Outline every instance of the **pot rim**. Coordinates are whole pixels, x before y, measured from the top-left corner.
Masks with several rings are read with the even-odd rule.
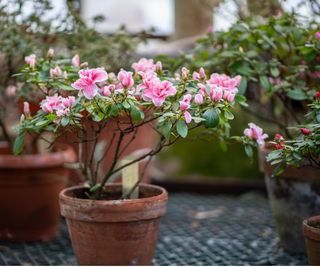
[[[110,222],[136,221],[152,219],[162,216],[166,210],[166,205],[168,198],[168,194],[166,190],[159,186],[141,183],[139,187],[149,188],[159,190],[159,194],[154,196],[136,199],[112,200],[100,200],[82,199],[66,195],[75,190],[85,188],[85,186],[75,186],[67,188],[61,191],[59,197],[61,210],[61,214],[67,218],[83,221]],[[121,183],[110,183],[105,186],[108,187],[117,187],[121,186]]]
[[[0,155],[0,169],[22,169],[43,168],[54,167],[62,165],[67,162],[76,162],[77,158],[76,154],[71,146],[67,144],[61,143],[57,143],[53,145],[60,150],[58,151],[50,152],[42,154],[34,154],[20,155],[16,156],[11,154],[7,155]],[[0,142],[0,148],[9,145],[5,142]]]
[[[303,233],[305,237],[311,239],[315,240],[320,241],[320,228],[317,228],[309,225],[310,222],[319,222],[320,224],[320,215],[316,216],[314,216],[304,220],[303,223]]]

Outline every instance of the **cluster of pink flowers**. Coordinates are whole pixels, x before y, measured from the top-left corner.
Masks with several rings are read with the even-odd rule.
[[[202,104],[205,97],[209,97],[213,101],[218,102],[222,100],[225,100],[229,102],[233,102],[236,95],[238,91],[238,86],[241,80],[241,76],[237,76],[232,78],[224,74],[220,74],[214,73],[211,75],[209,80],[206,80],[206,76],[204,70],[201,68],[199,72],[193,72],[193,78],[199,81],[198,85],[199,89],[199,93],[195,97],[195,102],[198,104]],[[208,87],[209,88],[209,92],[205,89]]]
[[[68,115],[72,106],[75,102],[75,98],[74,96],[64,97],[56,95],[52,96],[48,96],[42,101],[40,106],[43,111],[47,113],[49,113],[56,112],[57,116],[62,117],[60,116]]]
[[[158,62],[155,64],[153,59],[151,59],[141,58],[139,61],[132,64],[132,68],[136,71],[135,72],[139,73],[143,72],[143,73],[151,71],[152,72],[163,69],[162,68],[162,66],[161,62]]]
[[[255,140],[259,146],[263,146],[265,142],[265,139],[268,138],[268,135],[264,133],[263,134],[263,129],[258,126],[257,125],[253,123],[250,123],[248,124],[249,128],[244,129],[244,135],[251,139]]]

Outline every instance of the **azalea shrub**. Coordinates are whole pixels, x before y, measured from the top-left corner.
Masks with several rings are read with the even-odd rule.
[[[238,87],[241,81],[241,76],[230,77],[224,74],[215,73],[208,75],[202,67],[198,72],[192,73],[184,67],[177,76],[171,76],[162,67],[161,62],[155,62],[151,59],[142,59],[132,65],[132,71],[121,69],[117,74],[109,73],[103,68],[82,68],[71,64],[62,66],[60,62],[49,57],[36,59],[36,63],[27,59],[27,64],[19,74],[27,82],[33,84],[41,90],[45,95],[39,104],[40,108],[36,115],[31,114],[29,105],[26,101],[20,125],[19,135],[15,142],[14,149],[15,154],[25,152],[24,141],[26,133],[39,135],[44,132],[53,132],[58,136],[68,131],[76,131],[80,133],[74,141],[83,145],[92,145],[91,154],[80,158],[79,168],[89,182],[91,197],[99,198],[103,192],[104,186],[111,176],[129,165],[144,159],[149,159],[164,148],[173,144],[180,138],[186,138],[189,132],[203,125],[209,134],[223,140],[229,139],[230,120],[234,119],[233,109],[236,104],[245,105],[245,98],[238,94]],[[123,152],[122,143],[125,136],[135,131],[144,124],[149,124],[159,137],[154,147],[126,164],[120,165],[121,156]],[[107,126],[110,121],[115,121],[117,125],[115,133],[118,136],[111,166],[101,181],[95,175],[101,158],[94,162],[97,145],[102,129]],[[90,121],[93,125],[95,135],[93,139],[88,139],[88,130],[85,126],[85,121]],[[108,152],[113,140],[109,140],[109,145],[104,149],[103,158]],[[76,78],[74,74],[78,71]]]
[[[227,31],[211,31],[204,37],[198,40],[195,49],[189,54],[183,54],[174,59],[164,56],[159,57],[170,70],[174,72],[178,68],[185,66],[193,70],[203,66],[212,72],[221,72],[232,76],[241,75],[242,79],[239,88],[239,92],[247,97],[249,105],[243,109],[274,127],[276,131],[282,131],[287,138],[294,137],[294,131],[287,127],[303,124],[305,114],[309,104],[320,85],[320,42],[319,35],[320,25],[315,21],[310,21],[295,14],[285,14],[280,17],[271,17],[266,21],[260,23],[254,20],[247,22],[237,22]]]

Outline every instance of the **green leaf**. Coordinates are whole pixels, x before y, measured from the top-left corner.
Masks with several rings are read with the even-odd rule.
[[[241,77],[241,81],[238,89],[239,90],[239,94],[243,95],[246,91],[247,87],[247,78],[245,77]]]
[[[226,110],[224,112],[224,117],[229,120],[233,120],[234,118],[234,116],[230,111]]]
[[[213,128],[217,126],[219,123],[219,114],[217,110],[213,108],[212,109],[208,109],[208,110],[204,112],[203,116],[204,120],[205,118],[204,125],[209,128]]]
[[[188,132],[188,128],[185,122],[186,121],[179,120],[177,123],[176,128],[179,135],[183,138],[185,138],[187,136]]]
[[[20,130],[19,134],[15,140],[14,143],[13,147],[13,151],[14,155],[19,155],[22,151],[24,147],[25,139],[25,131],[21,130],[23,131]]]
[[[126,101],[125,100],[122,104],[125,109],[130,109],[130,104]]]
[[[67,117],[63,117],[61,120],[61,125],[64,127],[68,125],[70,121],[71,120]]]
[[[58,86],[59,88],[67,91],[74,91],[77,89],[75,89],[71,86],[61,83],[59,83]]]
[[[95,185],[91,187],[89,191],[92,193],[96,191],[101,188],[101,184],[97,183],[99,184],[95,184]]]
[[[268,78],[265,76],[260,76],[260,82],[262,87],[266,90],[270,90],[271,88],[271,84],[269,82]]]
[[[293,89],[295,90],[290,90],[287,92],[287,96],[292,99],[295,100],[303,100],[307,99],[307,95],[302,90],[298,89]]]
[[[280,73],[279,74],[279,69],[275,67],[272,67],[271,69],[271,73],[273,77],[278,77]]]
[[[144,119],[145,114],[143,114],[145,113],[133,105],[131,105],[131,116],[134,121],[134,122],[138,122]]]
[[[251,146],[249,145],[245,145],[244,150],[245,148],[245,152],[248,157],[252,157],[253,155],[253,150]]]
[[[286,168],[286,164],[287,163],[283,162],[281,163],[273,170],[272,177],[277,176],[278,176],[284,172]]]
[[[166,139],[168,139],[170,136],[171,131],[172,127],[172,123],[171,121],[167,121],[163,126],[162,131],[163,134]]]

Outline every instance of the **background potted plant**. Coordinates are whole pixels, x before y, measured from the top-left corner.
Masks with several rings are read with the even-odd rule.
[[[59,135],[68,131],[76,131],[81,153],[84,153],[84,157],[80,156],[78,165],[87,181],[84,185],[68,188],[60,194],[61,213],[66,217],[74,250],[79,264],[151,264],[158,228],[159,219],[166,210],[167,194],[164,189],[146,184],[139,185],[143,176],[133,175],[137,178],[130,186],[125,174],[122,185],[109,183],[113,175],[120,171],[126,170],[145,158],[150,162],[151,157],[160,152],[163,148],[171,145],[181,138],[185,138],[190,131],[204,125],[209,128],[211,133],[222,139],[228,137],[230,127],[229,122],[233,117],[231,111],[236,103],[244,104],[245,99],[237,94],[240,77],[231,78],[225,75],[212,74],[209,79],[203,70],[200,77],[193,77],[187,69],[183,68],[179,78],[173,77],[163,70],[159,62],[155,68],[150,69],[145,67],[151,62],[143,60],[133,66],[135,72],[122,70],[115,76],[111,76],[102,68],[79,70],[79,79],[73,83],[62,86],[59,95],[48,95],[41,103],[41,109],[36,114],[21,121],[20,130],[21,136],[27,132],[40,132],[50,131]],[[123,144],[125,136],[148,124],[159,137],[156,145],[140,154],[123,161],[123,156],[127,146]],[[104,127],[115,121],[117,127],[113,130],[118,139],[111,138],[107,146],[103,148],[103,153],[99,153],[98,144]],[[101,180],[97,175],[99,163],[108,153],[112,154],[110,166]],[[94,138],[88,140],[88,128],[84,126],[87,119],[96,127]],[[23,148],[23,142],[16,144],[15,148],[17,153]],[[31,69],[24,69],[22,73],[32,75]],[[39,60],[40,64],[46,64],[45,61]],[[74,91],[64,90],[71,87]],[[115,144],[115,151],[110,149]],[[128,118],[124,123],[123,117]],[[143,64],[146,69],[141,69]],[[92,149],[88,150],[89,145]]]
[[[319,29],[319,24],[314,21],[310,21],[295,14],[284,13],[281,17],[272,17],[261,23],[254,20],[246,22],[236,22],[227,32],[209,32],[207,36],[198,40],[198,43],[191,54],[181,55],[177,60],[167,59],[164,64],[173,70],[180,65],[186,65],[195,70],[200,66],[206,66],[212,71],[223,72],[229,75],[242,75],[239,92],[247,97],[249,105],[241,107],[257,118],[272,135],[280,130],[284,138],[292,138],[296,136],[295,129],[290,127],[304,124],[308,107],[319,87],[320,54]],[[313,180],[305,179],[304,168],[295,169],[295,179],[289,179],[281,174],[275,179],[270,179],[270,165],[265,159],[266,155],[272,150],[268,145],[259,147],[260,169],[265,173],[266,181],[272,207],[274,214],[281,214],[288,217],[285,221],[291,221],[292,216],[282,210],[287,210],[286,206],[281,208],[281,203],[288,202],[293,206],[297,208],[295,198],[299,199],[307,197],[313,204],[305,205],[305,210],[314,205],[318,207],[318,194]],[[297,242],[292,241],[293,235],[287,232],[281,235],[281,245],[288,251],[304,251],[301,234]],[[315,212],[311,210],[303,212],[296,210],[296,214],[300,213],[299,218],[306,212],[310,215]],[[284,218],[277,220],[279,232],[284,227],[281,222]],[[246,150],[247,154],[252,154],[251,150],[247,145]],[[295,229],[299,228],[301,222],[296,222]],[[297,186],[300,190],[292,191]],[[298,232],[293,229],[292,233]],[[303,178],[301,182],[298,177]]]

